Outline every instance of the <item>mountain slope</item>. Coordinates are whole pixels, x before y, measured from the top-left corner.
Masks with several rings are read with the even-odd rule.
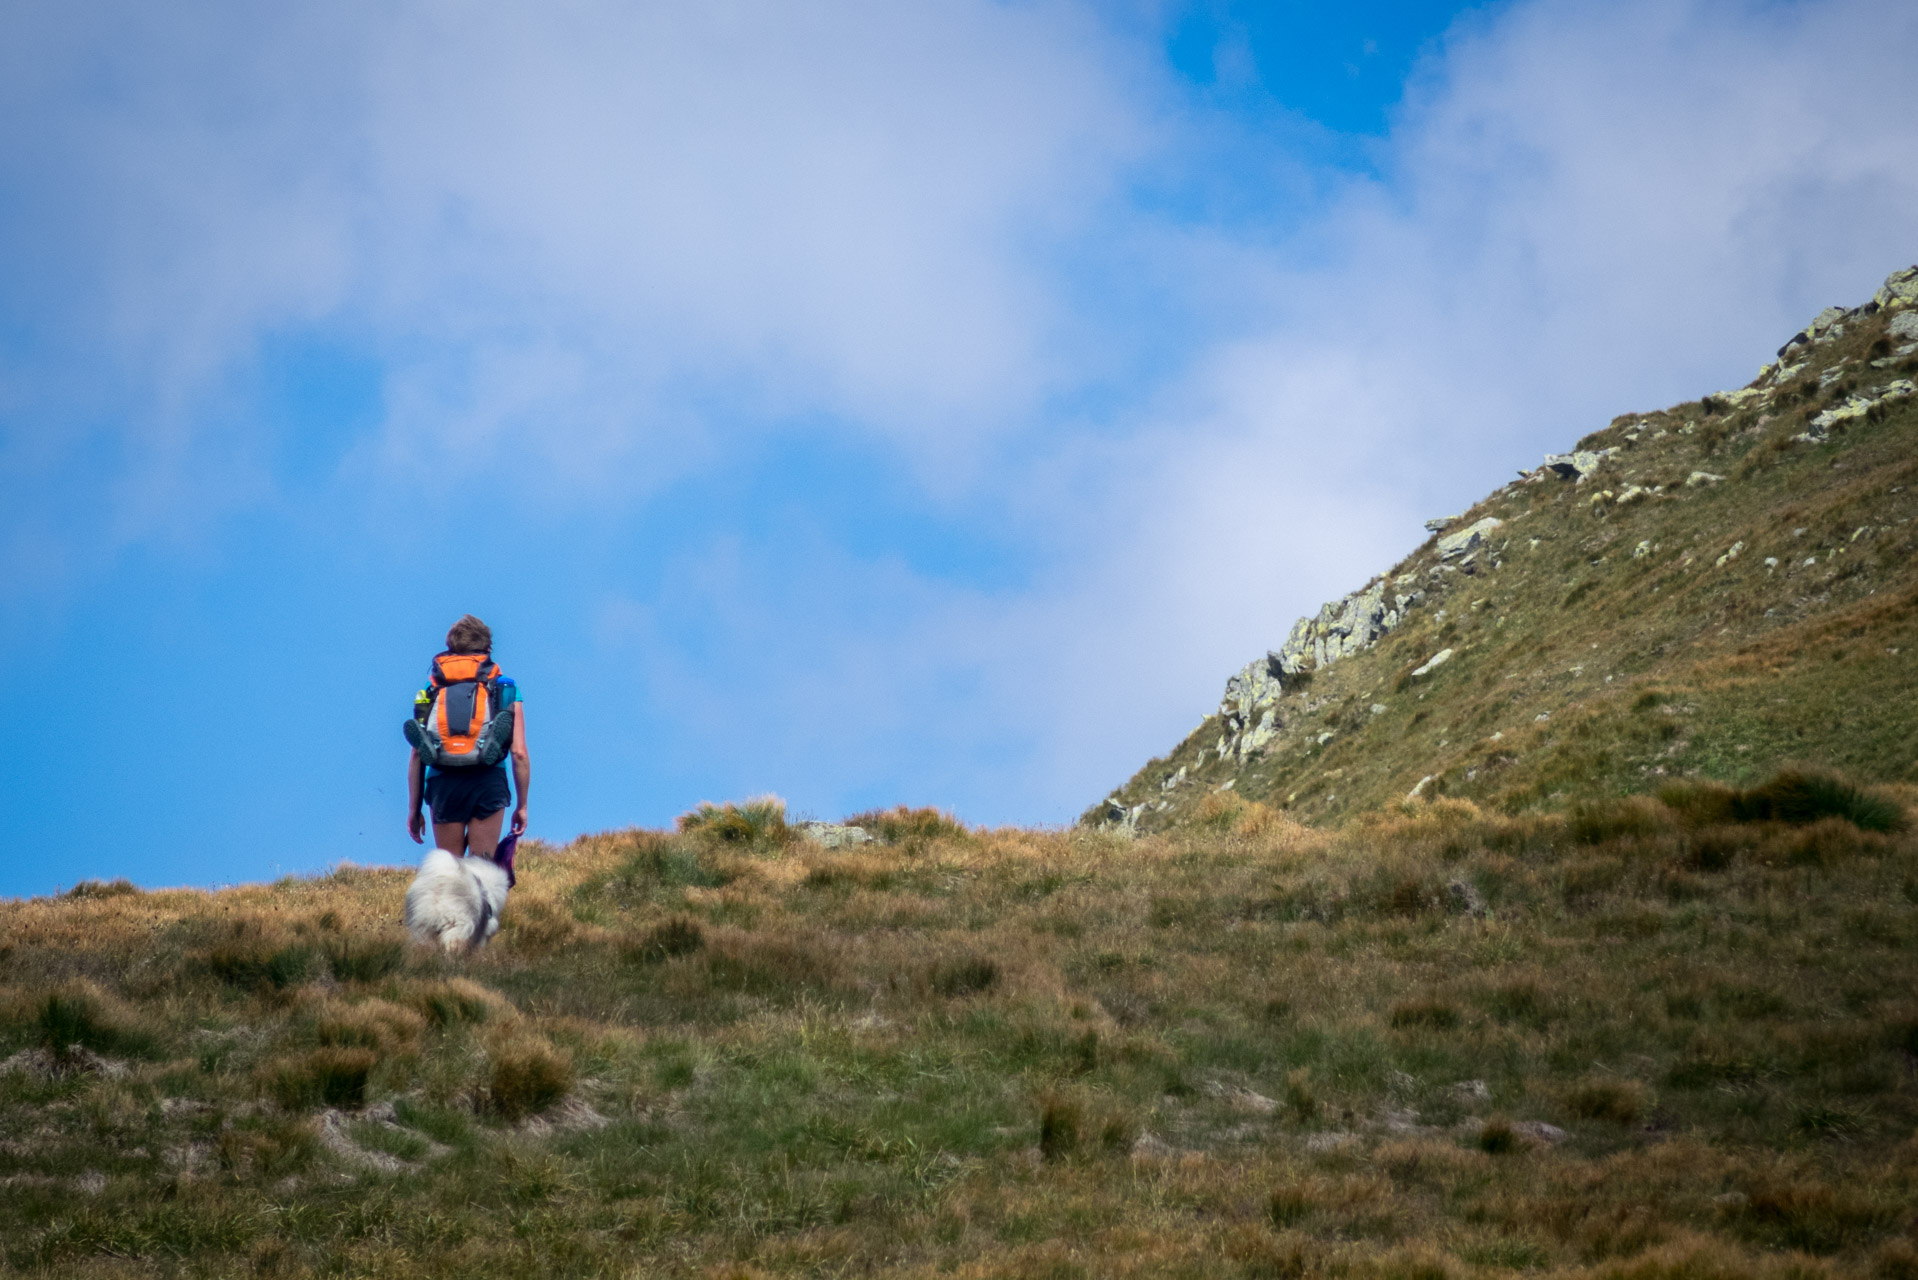
[[[1875,781],[1918,780],[1918,570],[1913,525],[1918,499],[1918,266],[1894,274],[1863,307],[1825,310],[1747,387],[1654,412],[1625,414],[1457,516],[1427,524],[1435,535],[1386,574],[1297,624],[1285,643],[1229,679],[1224,700],[1186,739],[1084,815],[1083,822],[1152,831],[1192,820],[1210,796],[1226,791],[1321,823],[1417,794],[1452,794],[1512,812],[1558,803],[1575,793],[1640,791],[1671,775],[1742,781],[1787,763],[1827,765]]]

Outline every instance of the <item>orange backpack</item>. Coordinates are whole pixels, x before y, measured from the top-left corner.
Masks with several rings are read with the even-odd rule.
[[[403,725],[406,738],[427,765],[440,768],[497,765],[511,749],[514,723],[511,693],[503,697],[501,673],[488,654],[457,654],[448,652],[434,657],[429,688],[417,701],[415,716]]]

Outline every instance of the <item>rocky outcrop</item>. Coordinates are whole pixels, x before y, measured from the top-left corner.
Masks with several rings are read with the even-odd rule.
[[[828,823],[820,821],[806,821],[795,825],[802,839],[828,849],[851,847],[872,842],[874,838],[871,833],[860,827]]]
[[[1559,455],[1545,455],[1544,468],[1552,472],[1561,479],[1574,480],[1580,484],[1599,468],[1606,459],[1617,453],[1616,447],[1602,450],[1576,450],[1571,453]]]
[[[1235,756],[1242,760],[1267,745],[1284,727],[1278,717],[1277,705],[1285,692],[1280,654],[1268,653],[1228,679],[1224,698],[1219,709],[1222,731],[1214,748],[1219,758]]]
[[[1783,362],[1798,348],[1825,342],[1843,336],[1847,322],[1856,316],[1869,316],[1881,310],[1896,310],[1918,305],[1918,265],[1892,273],[1869,302],[1856,309],[1829,307],[1820,312],[1806,328],[1794,335],[1778,351],[1779,362]]]
[[[1419,591],[1390,588],[1382,577],[1355,593],[1322,606],[1317,615],[1297,621],[1284,644],[1275,656],[1281,675],[1294,676],[1322,667],[1372,646],[1383,635],[1398,625],[1407,610],[1422,597]]]
[[[1283,646],[1255,660],[1228,679],[1219,711],[1222,731],[1214,748],[1221,759],[1232,756],[1242,761],[1267,746],[1284,728],[1277,706],[1287,690],[1314,671],[1370,647],[1402,621],[1407,611],[1423,598],[1423,592],[1378,579],[1359,592],[1325,604],[1315,616],[1298,619]],[[1483,520],[1452,538],[1467,538],[1473,546],[1498,520]]]
[[[1246,720],[1255,716],[1259,711],[1276,703],[1284,691],[1278,654],[1268,653],[1228,679],[1220,709],[1221,716]]]
[[[1492,532],[1504,524],[1499,518],[1487,516],[1466,528],[1439,538],[1436,545],[1442,562],[1461,559],[1483,546]]]
[[[1891,274],[1866,306],[1873,309],[1893,309],[1918,305],[1918,266],[1913,266]]]
[[[1918,393],[1918,386],[1909,380],[1900,379],[1890,383],[1873,394],[1850,396],[1844,404],[1818,413],[1807,425],[1807,430],[1792,437],[1801,442],[1823,443],[1834,429],[1841,429],[1852,420],[1863,418],[1884,403],[1900,400]]]

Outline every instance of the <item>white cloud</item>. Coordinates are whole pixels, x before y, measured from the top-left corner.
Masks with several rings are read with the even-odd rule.
[[[107,369],[143,474],[176,460],[128,531],[259,490],[264,448],[232,414],[208,413],[264,332],[310,324],[368,333],[388,364],[387,423],[349,462],[350,487],[410,486],[463,445],[505,442],[540,505],[642,503],[672,478],[726,467],[769,429],[871,441],[939,503],[1023,548],[1026,585],[992,590],[821,541],[805,555],[717,532],[650,597],[602,605],[619,628],[650,637],[657,730],[729,752],[742,790],[780,784],[827,804],[878,780],[995,816],[1067,817],[1191,725],[1228,675],[1325,598],[1359,585],[1417,539],[1417,518],[1454,509],[1616,414],[1735,384],[1820,305],[1862,299],[1887,270],[1918,258],[1916,10],[1891,4],[1532,3],[1469,21],[1426,66],[1379,156],[1383,178],[1339,182],[1317,210],[1287,205],[1285,229],[1182,223],[1126,202],[1129,182],[1174,173],[1218,128],[1153,72],[1150,46],[1068,5],[464,6],[199,10],[14,8],[0,50],[0,108],[23,126],[0,144],[0,180],[53,262],[3,264],[67,359],[13,368],[14,401],[49,405]],[[1096,412],[1057,407],[1125,377],[1135,352],[1159,361],[1134,404]],[[713,726],[749,666],[763,723],[749,738]],[[1296,182],[1285,126],[1266,161]],[[1127,280],[1109,287],[1073,279],[1090,261]],[[659,618],[697,617],[697,643]]]
[[[19,229],[55,258],[34,323],[80,344],[124,381],[131,428],[159,441],[205,431],[206,398],[250,358],[261,332],[315,323],[370,331],[395,372],[385,464],[435,448],[454,422],[463,441],[514,433],[522,463],[543,463],[568,482],[634,469],[634,446],[662,419],[667,442],[683,439],[687,405],[729,428],[825,414],[955,463],[1016,424],[1065,376],[1051,350],[1076,321],[1061,310],[1047,256],[1095,217],[1144,128],[1136,57],[1070,4],[1011,6],[951,0],[935,4],[453,5],[76,12],[65,6],[18,7],[5,22],[13,89],[0,95],[15,135],[0,145],[0,182],[31,206]]]

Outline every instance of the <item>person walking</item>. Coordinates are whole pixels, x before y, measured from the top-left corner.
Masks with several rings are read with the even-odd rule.
[[[408,763],[409,835],[423,845],[426,820],[422,805],[431,810],[434,845],[457,856],[471,855],[494,859],[500,844],[509,795],[504,757],[511,755],[515,801],[509,833],[515,840],[526,830],[530,779],[524,708],[517,686],[491,661],[492,633],[486,623],[468,613],[449,628],[445,651],[434,657],[429,687],[416,697],[414,718],[404,728],[412,750]]]

